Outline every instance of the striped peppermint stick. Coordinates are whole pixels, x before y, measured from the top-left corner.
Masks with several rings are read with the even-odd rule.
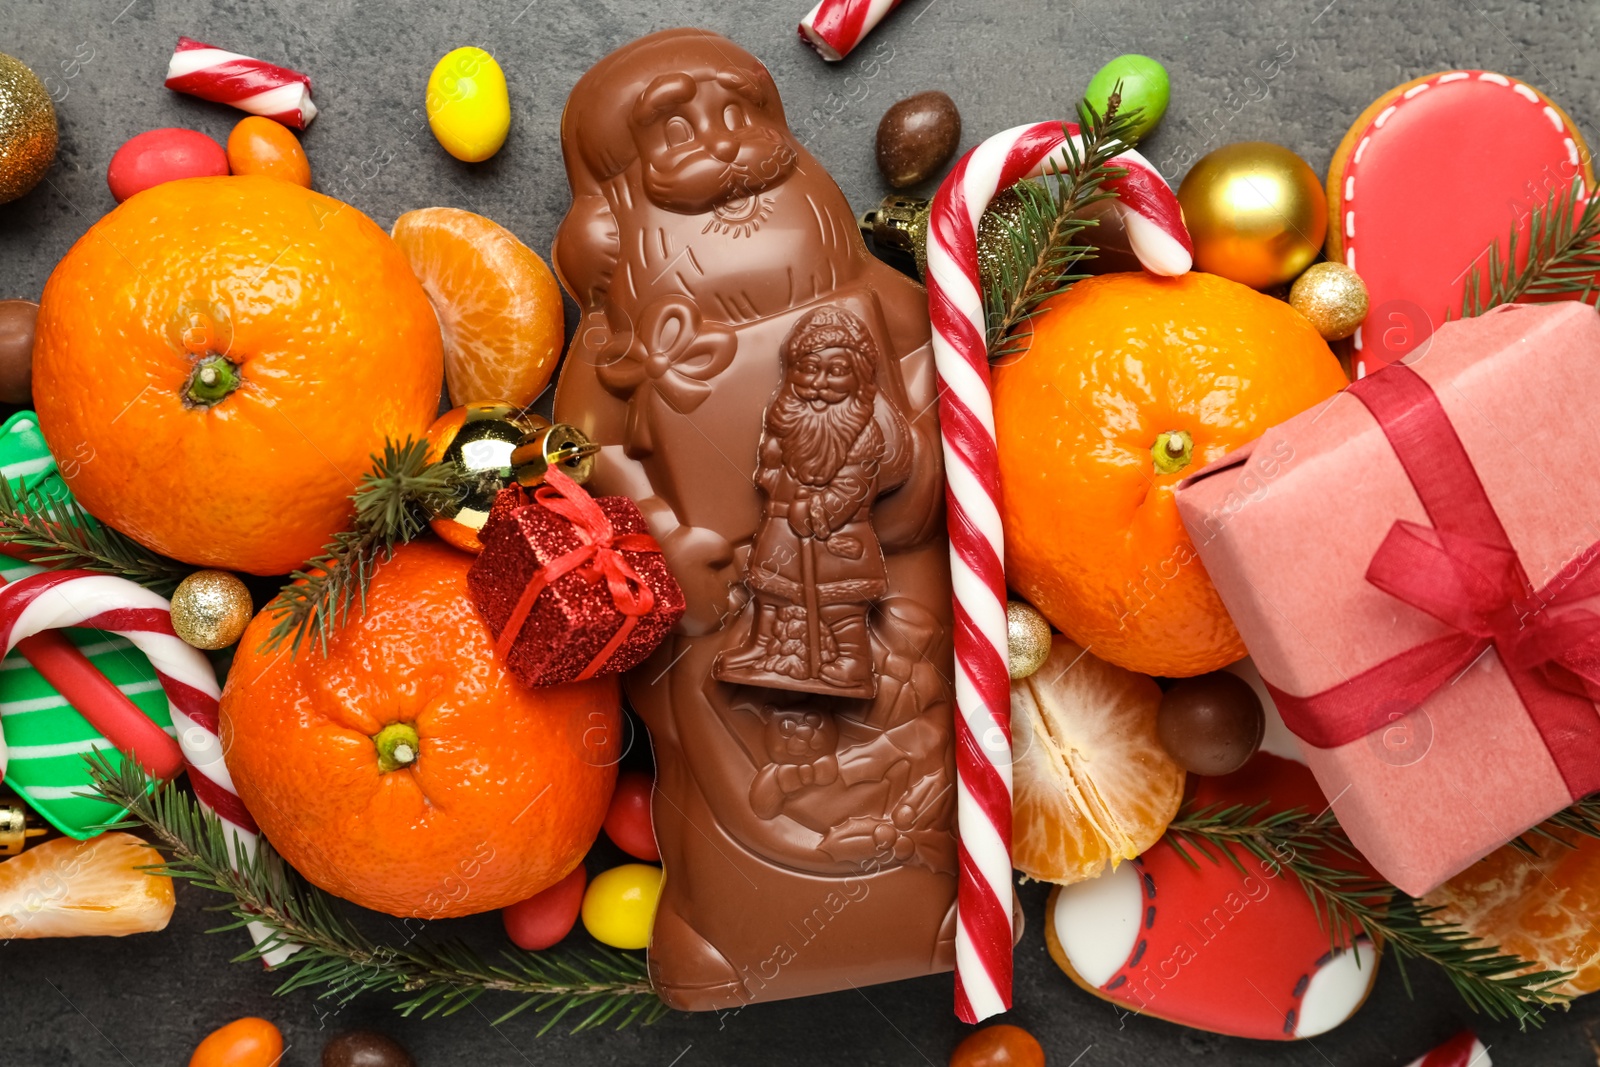
[[[169,63],[165,87],[213,102],[227,104],[253,114],[267,117],[295,129],[305,129],[317,115],[317,109],[311,98],[311,80],[307,75],[257,59],[217,48],[186,37],[180,37]]]
[[[1408,1067],[1492,1067],[1487,1049],[1471,1031],[1463,1031],[1419,1059],[1412,1062]]]
[[[899,6],[902,0],[820,0],[800,22],[798,29],[803,40],[810,45],[827,61],[836,62],[843,58],[889,13]]]
[[[956,1012],[964,1022],[976,1022],[1010,1008],[1012,971],[1011,768],[1003,542],[995,435],[976,235],[979,218],[997,193],[1046,170],[1052,158],[1064,168],[1061,150],[1068,136],[1079,138],[1076,125],[1048,122],[1017,127],[991,137],[960,160],[941,186],[932,205],[927,240],[927,283],[939,388],[956,630],[956,738],[960,864],[956,942]],[[1131,149],[1110,162],[1127,173],[1104,184],[1118,195],[1117,209],[1141,264],[1152,273],[1171,276],[1187,272],[1193,249],[1174,194],[1147,160]]]
[[[83,571],[54,571],[31,575],[0,587],[0,642],[5,653],[30,636],[61,628],[80,626],[114,633],[125,638],[147,656],[167,697],[172,720],[194,792],[202,805],[217,814],[231,842],[253,856],[260,831],[239,797],[224,762],[219,733],[219,688],[207,657],[178,638],[172,628],[169,601],[146,588],[122,578]],[[298,946],[276,945],[263,957],[269,965],[284,961]],[[275,935],[258,923],[248,925],[258,946]],[[0,733],[0,768],[5,765],[5,741]]]

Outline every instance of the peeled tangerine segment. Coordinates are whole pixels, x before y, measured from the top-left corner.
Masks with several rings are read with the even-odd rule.
[[[43,842],[0,864],[0,940],[84,936],[118,936],[165,929],[174,911],[175,896],[171,878],[139,869],[163,862],[156,849],[128,833],[110,832],[82,842],[63,837]]]
[[[1143,852],[1159,839],[1181,803],[1185,774],[1160,745],[1155,726],[1161,691],[1151,678],[1104,662],[1063,637],[1056,636],[1045,664],[1032,676],[1012,683],[1011,698],[1014,787],[1013,866],[1030,877],[1066,885],[1090,879]]]

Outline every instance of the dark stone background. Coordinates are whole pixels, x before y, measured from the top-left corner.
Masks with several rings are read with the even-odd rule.
[[[1175,181],[1174,162],[1234,140],[1265,139],[1288,145],[1321,171],[1350,121],[1379,93],[1412,77],[1455,66],[1494,68],[1547,90],[1592,137],[1600,111],[1600,81],[1593,59],[1600,7],[1586,2],[1418,0],[910,0],[847,62],[830,68],[796,42],[793,25],[810,0],[674,0],[664,3],[449,0],[0,0],[0,46],[42,74],[60,101],[61,157],[44,186],[0,211],[0,297],[37,297],[54,262],[113,203],[103,177],[111,153],[135,132],[181,124],[224,139],[239,113],[163,90],[166,58],[180,33],[310,72],[322,113],[305,139],[320,189],[352,202],[387,228],[402,211],[442,203],[490,215],[543,251],[568,201],[557,138],[559,112],[570,85],[595,58],[638,35],[674,25],[701,25],[729,34],[764,59],[777,77],[792,123],[861,210],[886,193],[872,162],[872,129],[888,104],[915,91],[939,87],[956,98],[965,119],[964,147],[1016,123],[1066,115],[1091,73],[1112,56],[1133,50],[1160,58],[1172,74],[1173,106],[1145,152]],[[647,1029],[538,1037],[535,1015],[493,1030],[487,1021],[504,1008],[491,1000],[450,1019],[398,1019],[379,998],[336,1010],[301,993],[274,1000],[273,983],[255,964],[230,964],[243,934],[206,935],[205,893],[180,887],[178,913],[167,932],[121,940],[16,942],[0,947],[0,1065],[182,1064],[203,1033],[241,1014],[263,1014],[281,1026],[290,1044],[285,1065],[313,1065],[328,1034],[349,1025],[379,1026],[404,1039],[422,1064],[726,1065],[871,1064],[943,1065],[961,1029],[950,1012],[951,979],[942,977],[751,1009],[726,1018],[675,1016]],[[1349,1025],[1316,1040],[1291,1046],[1237,1041],[1118,1013],[1072,986],[1047,958],[1040,933],[1043,891],[1023,889],[1029,929],[1018,950],[1015,1021],[1038,1034],[1056,1066],[1180,1064],[1373,1067],[1405,1063],[1474,1018],[1439,974],[1414,965],[1415,998],[1407,996],[1394,960],[1385,960],[1376,993]],[[494,51],[509,76],[515,116],[510,141],[495,159],[474,167],[453,161],[434,142],[421,112],[426,75],[445,50],[474,43]],[[1600,1004],[1585,1002],[1539,1031],[1479,1023],[1497,1064],[1560,1067],[1595,1064]],[[451,931],[494,945],[499,925],[493,917],[450,924]],[[1292,53],[1275,78],[1263,82],[1260,63]]]

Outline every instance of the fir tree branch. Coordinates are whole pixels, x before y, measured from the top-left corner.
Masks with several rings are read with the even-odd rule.
[[[1591,197],[1579,208],[1580,176],[1563,193],[1531,209],[1526,252],[1519,252],[1518,227],[1514,225],[1503,253],[1498,242],[1488,250],[1486,266],[1473,270],[1464,291],[1461,317],[1475,317],[1492,308],[1526,297],[1563,296],[1589,302],[1600,271],[1600,197]]]
[[[0,546],[17,549],[19,556],[48,569],[80,569],[124,577],[167,596],[193,568],[150,551],[114,529],[97,522],[71,497],[57,498],[38,490],[17,493],[6,479],[0,478]]]
[[[1080,139],[1067,136],[1059,163],[1052,161],[1043,180],[1020,182],[1012,188],[1022,202],[1016,221],[1003,221],[1004,235],[994,259],[984,292],[989,356],[993,359],[1018,352],[1025,344],[1012,333],[1035,314],[1041,304],[1087,276],[1073,269],[1096,253],[1093,244],[1079,238],[1098,221],[1080,216],[1087,207],[1116,195],[1101,189],[1104,181],[1125,173],[1107,163],[1134,143],[1133,130],[1139,120],[1139,108],[1120,114],[1120,82],[1108,99],[1104,116],[1085,100],[1078,103]]]
[[[1553,843],[1569,849],[1575,847],[1571,835],[1577,834],[1593,838],[1600,838],[1600,793],[1579,800],[1569,807],[1514,840],[1511,844],[1527,855],[1537,857],[1539,853],[1537,846],[1542,843]]]
[[[374,943],[342,915],[334,898],[303,881],[262,839],[253,857],[231,847],[220,822],[182,789],[152,780],[130,759],[114,769],[101,753],[88,758],[97,794],[129,812],[118,828],[143,829],[165,860],[150,872],[179,879],[230,899],[211,908],[232,920],[211,932],[238,929],[252,922],[263,924],[273,935],[235,960],[257,959],[285,943],[302,946],[275,971],[284,977],[275,992],[280,995],[307,988],[320,988],[319,997],[343,1005],[368,992],[401,995],[396,1007],[403,1015],[450,1015],[490,992],[514,994],[520,1001],[493,1021],[499,1023],[528,1010],[552,1013],[538,1033],[543,1034],[570,1016],[575,1032],[613,1023],[620,1029],[633,1022],[652,1023],[668,1011],[651,986],[643,958],[600,946],[571,952],[505,952],[500,963],[490,963],[462,943],[409,941],[397,946]]]
[[[1409,898],[1390,885],[1364,874],[1351,863],[1358,855],[1330,812],[1314,817],[1302,809],[1266,814],[1264,805],[1186,807],[1168,827],[1167,840],[1189,864],[1197,864],[1196,854],[1244,869],[1238,850],[1253,858],[1273,876],[1287,871],[1307,894],[1336,945],[1349,945],[1360,930],[1379,941],[1393,953],[1409,994],[1411,987],[1404,963],[1417,959],[1438,965],[1471,1008],[1493,1019],[1515,1018],[1522,1026],[1542,1024],[1542,1012],[1571,998],[1556,989],[1572,975],[1548,970],[1482,942],[1465,930],[1438,917],[1440,909]]]
[[[260,650],[270,655],[288,641],[293,655],[308,636],[315,640],[326,655],[329,633],[347,622],[352,604],[364,613],[366,589],[376,568],[392,556],[395,546],[417,537],[427,526],[429,512],[450,500],[460,489],[458,469],[453,463],[429,461],[427,443],[408,438],[402,443],[386,442],[383,456],[373,456],[373,466],[352,496],[355,507],[353,528],[337,534],[324,548],[323,554],[289,576],[289,582],[266,608],[275,622]]]

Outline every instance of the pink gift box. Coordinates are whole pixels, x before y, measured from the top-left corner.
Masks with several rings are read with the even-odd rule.
[[[1600,785],[1600,719],[1583,679],[1600,674],[1600,618],[1589,613],[1600,585],[1600,501],[1600,314],[1585,304],[1505,306],[1472,320],[1447,324],[1390,379],[1385,369],[1195,474],[1178,488],[1179,514],[1264,679],[1272,688],[1342,826],[1375,869],[1408,894],[1424,893]],[[1410,666],[1429,656],[1449,667],[1428,675]],[[1408,677],[1397,685],[1389,661],[1406,656]],[[1540,658],[1554,647],[1566,658]],[[1429,695],[1411,700],[1408,685]]]

